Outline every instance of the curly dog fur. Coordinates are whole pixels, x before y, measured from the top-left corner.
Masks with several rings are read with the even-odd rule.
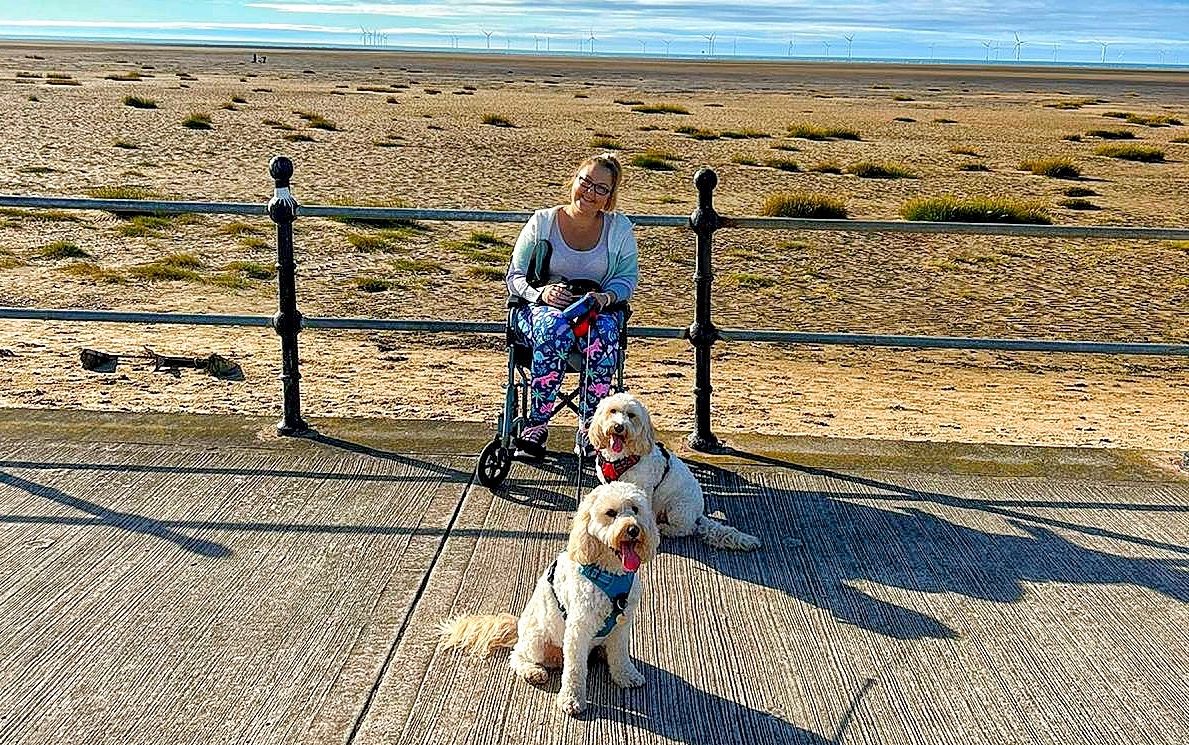
[[[650,496],[654,513],[662,535],[669,538],[696,534],[709,545],[719,548],[746,551],[754,550],[761,545],[758,538],[722,524],[706,515],[703,490],[686,464],[674,455],[665,451],[659,446],[648,410],[638,398],[628,393],[619,393],[603,399],[597,408],[589,426],[588,435],[602,462],[630,462],[623,459],[638,458],[638,462],[616,475],[616,481],[632,483],[640,487]],[[601,481],[609,480],[603,469],[596,469]]]
[[[629,641],[641,594],[641,582],[634,580],[616,624],[604,638],[598,636],[612,614],[612,598],[591,579],[592,572],[604,578],[634,573],[640,565],[655,558],[659,535],[646,493],[632,484],[618,483],[598,486],[584,497],[573,519],[567,549],[558,555],[555,565],[540,576],[530,600],[519,617],[508,614],[458,617],[441,623],[441,648],[460,647],[485,657],[500,648],[512,648],[510,663],[516,674],[535,685],[546,682],[549,668],[562,667],[561,686],[557,700],[558,708],[570,715],[580,714],[586,706],[587,660],[594,646],[603,646],[613,682],[622,687],[637,687],[646,682],[629,657]]]

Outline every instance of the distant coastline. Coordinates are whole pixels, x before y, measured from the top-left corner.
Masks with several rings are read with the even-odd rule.
[[[848,66],[862,68],[885,67],[988,69],[1029,74],[1067,71],[1108,73],[1113,71],[1178,74],[1189,72],[1188,64],[1026,60],[980,60],[973,58],[942,58],[930,59],[919,57],[890,58],[805,55],[736,55],[730,54],[704,55],[621,52],[536,51],[524,49],[499,50],[468,47],[454,48],[388,45],[383,47],[352,44],[310,43],[303,44],[285,41],[213,40],[182,40],[165,38],[53,37],[0,36],[0,46],[106,47],[111,48],[138,47],[174,49],[261,50],[284,52],[299,52],[373,55],[380,54],[453,58],[466,57],[491,60],[524,59],[576,61],[616,60],[655,63],[737,65],[801,65]]]

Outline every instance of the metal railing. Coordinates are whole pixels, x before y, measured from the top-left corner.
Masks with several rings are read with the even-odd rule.
[[[633,224],[642,227],[667,227],[693,230],[696,239],[694,319],[689,327],[631,326],[632,337],[689,340],[695,351],[695,431],[687,438],[691,448],[711,452],[722,447],[711,428],[711,348],[717,340],[849,346],[1175,356],[1189,356],[1189,344],[1166,344],[800,332],[717,328],[711,319],[713,233],[725,228],[802,231],[829,231],[933,234],[937,233],[1098,239],[1189,240],[1189,229],[1112,226],[1053,226],[983,223],[934,223],[719,216],[712,204],[718,176],[710,169],[700,169],[693,179],[698,192],[698,206],[690,216],[628,215]],[[269,216],[277,230],[278,312],[272,316],[130,312],[0,307],[0,319],[270,327],[280,336],[282,357],[282,418],[276,427],[281,435],[300,435],[310,429],[301,414],[297,334],[304,328],[324,329],[504,334],[505,323],[363,318],[305,317],[298,311],[292,224],[298,215],[367,220],[433,220],[451,222],[524,223],[532,212],[419,209],[298,205],[290,191],[293,163],[280,155],[270,161],[269,172],[274,181],[274,193],[268,204],[146,200],[37,197],[0,195],[0,207],[44,209],[99,210],[116,213],[188,213]]]

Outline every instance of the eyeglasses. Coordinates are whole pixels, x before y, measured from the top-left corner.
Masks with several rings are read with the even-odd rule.
[[[597,195],[601,197],[608,197],[611,193],[611,188],[603,184],[590,180],[584,176],[578,175],[577,179],[580,185],[585,189],[593,191]]]

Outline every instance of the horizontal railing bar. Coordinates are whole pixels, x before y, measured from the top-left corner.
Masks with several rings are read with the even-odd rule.
[[[726,341],[848,346],[1082,353],[1160,356],[1189,356],[1189,344],[1130,343],[1051,340],[881,335],[842,333],[793,332],[770,330],[720,329],[719,336]],[[255,327],[272,327],[274,318],[266,316],[32,309],[0,307],[0,319],[106,322],[152,324],[244,326]],[[307,317],[302,320],[302,328],[407,332],[503,334],[507,324],[500,322],[470,322],[328,317]],[[634,338],[675,339],[687,338],[688,329],[683,327],[633,327],[629,333]]]
[[[22,208],[96,210],[112,212],[135,212],[225,214],[267,216],[266,203],[233,203],[166,200],[116,199],[29,197],[7,195],[0,195],[0,207],[18,207]]]
[[[721,228],[799,231],[880,232],[911,234],[972,234],[1041,237],[1161,240],[1189,240],[1189,229],[1177,228],[1109,226],[1037,225],[982,223],[848,220],[825,220],[794,218],[739,217],[720,216]],[[198,202],[188,201],[31,197],[0,195],[0,207],[82,209],[121,212],[202,213],[267,216],[265,203]],[[383,220],[424,220],[477,222],[524,223],[533,213],[524,211],[495,211],[300,205],[297,214],[305,216]],[[689,217],[674,215],[627,215],[633,224],[643,227],[689,227]]]
[[[124,311],[98,311],[0,307],[0,319],[82,322],[107,322],[141,324],[208,325],[223,326],[243,326],[270,327],[274,324],[271,316],[230,315],[222,314],[191,314]]]
[[[1098,238],[1172,240],[1189,240],[1189,229],[1173,228],[1146,228],[1103,226],[1064,226],[985,223],[890,221],[824,220],[795,218],[730,217],[720,216],[721,227],[732,228],[858,232],[884,232],[918,234],[971,234],[1067,238]]]
[[[730,341],[826,345],[842,345],[866,347],[884,347],[1047,352],[1173,356],[1189,356],[1189,344],[1127,343],[1060,340],[1010,339],[955,337],[876,335],[844,333],[811,333],[756,330],[741,330],[723,329],[718,332],[722,339]],[[634,328],[631,335],[637,335]]]

